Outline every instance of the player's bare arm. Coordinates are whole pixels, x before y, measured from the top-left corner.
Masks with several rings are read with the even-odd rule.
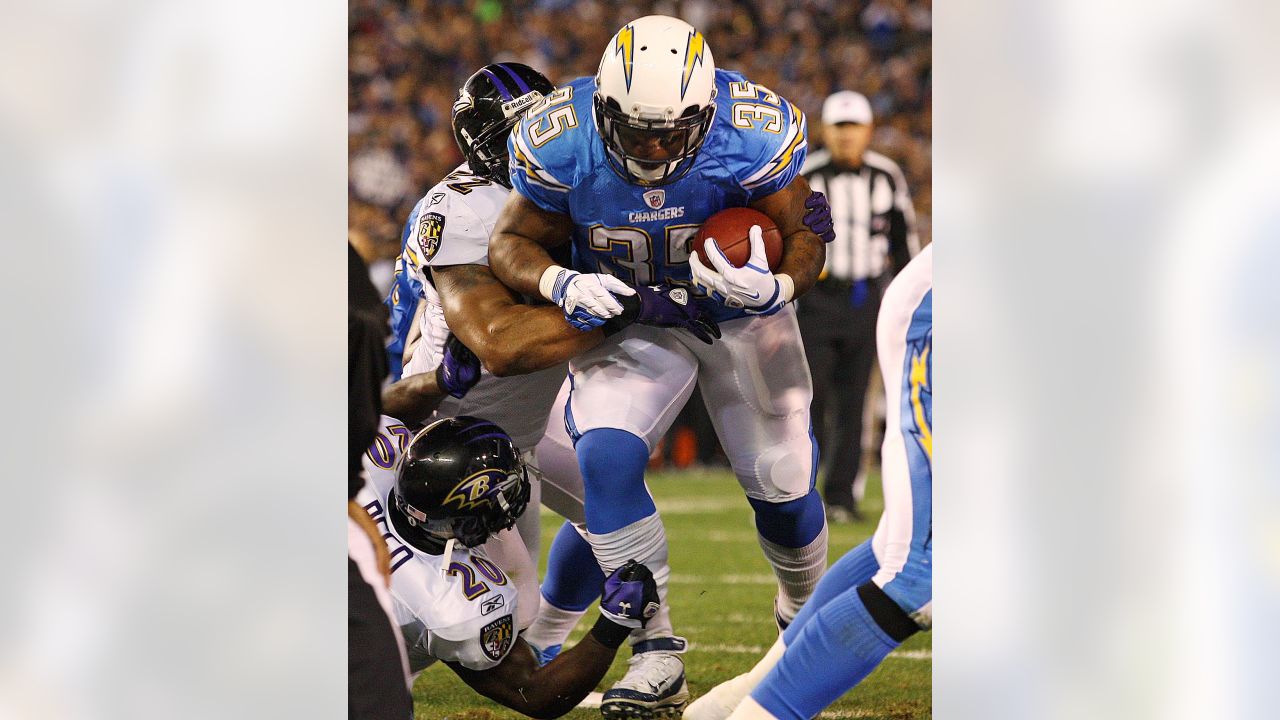
[[[383,412],[411,425],[420,423],[432,414],[447,394],[440,386],[436,373],[427,372],[408,376],[394,383],[383,390],[382,397]]]
[[[490,269],[482,265],[456,265],[431,269],[434,285],[441,298],[446,323],[454,334],[477,355],[492,375],[499,376],[523,374],[551,367],[599,344],[605,334],[598,330],[584,332],[568,324],[560,308],[552,305],[534,306],[522,304],[518,296],[498,280]],[[490,258],[494,252],[491,244]]]
[[[476,355],[459,340],[456,335],[450,333],[444,344],[441,359],[434,372],[420,373],[403,378],[383,391],[382,400],[384,411],[408,423],[420,423],[433,413],[446,394],[461,399],[481,378],[481,364]]]
[[[533,650],[523,638],[517,638],[512,648],[498,665],[486,671],[475,671],[451,662],[447,664],[468,684],[482,694],[513,709],[536,718],[557,718],[571,710],[592,690],[609,669],[617,650],[626,640],[632,629],[641,627],[658,612],[660,604],[656,582],[647,566],[629,560],[606,578],[601,599],[601,614],[586,637],[542,667],[538,667]]]
[[[781,264],[776,273],[789,275],[794,283],[794,297],[799,297],[809,290],[816,282],[825,262],[825,242],[805,225],[803,219],[807,213],[806,202],[812,192],[806,179],[798,175],[791,183],[784,188],[751,204],[752,208],[764,213],[774,220],[783,239],[783,254]]]
[[[517,639],[514,646],[500,664],[488,671],[474,671],[456,663],[447,663],[460,678],[479,693],[505,706],[535,718],[557,718],[567,713],[592,691],[607,672],[617,651],[608,647],[590,635],[555,658],[545,666],[539,667],[532,650],[522,638]]]
[[[569,216],[544,210],[517,192],[512,192],[498,218],[491,238],[488,252],[492,272],[502,283],[520,293],[535,297],[540,296],[539,283],[544,272],[555,263],[545,249],[558,246],[570,240],[573,224]]]

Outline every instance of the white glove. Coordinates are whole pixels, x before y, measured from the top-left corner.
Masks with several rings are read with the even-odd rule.
[[[715,269],[708,269],[696,255],[690,255],[689,262],[693,281],[710,296],[730,308],[746,310],[748,314],[769,315],[775,313],[791,300],[794,292],[794,283],[791,277],[785,274],[774,275],[768,268],[761,227],[754,224],[749,231],[751,251],[747,264],[740,268],[734,267],[719,249],[712,238],[707,238],[703,250]]]
[[[582,274],[569,269],[553,265],[544,272],[539,287],[544,297],[560,306],[571,325],[585,331],[601,326],[609,318],[616,316],[624,310],[613,294],[627,296],[635,294],[635,290],[613,276],[604,274]]]

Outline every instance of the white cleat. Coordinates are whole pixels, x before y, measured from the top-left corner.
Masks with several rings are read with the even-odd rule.
[[[781,658],[786,648],[783,636],[779,635],[774,644],[760,661],[748,672],[735,677],[716,686],[689,706],[683,716],[684,720],[726,720],[739,708]],[[748,713],[747,717],[756,717]]]
[[[684,651],[686,645],[682,638],[661,638],[636,644],[627,673],[602,696],[601,715],[607,719],[646,720],[662,718],[679,718],[690,697],[682,660],[678,654]]]

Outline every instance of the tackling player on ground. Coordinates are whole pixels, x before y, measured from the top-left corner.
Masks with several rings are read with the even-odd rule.
[[[831,229],[826,201],[798,175],[806,149],[804,117],[793,104],[736,73],[718,70],[702,34],[678,19],[651,15],[628,24],[608,43],[595,78],[581,78],[561,87],[525,113],[510,138],[512,192],[494,230],[488,256],[494,274],[509,288],[557,303],[571,323],[588,332],[620,315],[627,287],[663,283],[705,288],[712,297],[697,302],[722,325],[723,339],[711,346],[699,342],[687,332],[632,325],[571,360],[571,392],[565,419],[574,440],[585,485],[588,538],[600,567],[609,572],[633,557],[652,568],[663,598],[670,572],[663,526],[643,479],[649,453],[698,384],[736,475],[754,509],[760,544],[778,579],[777,620],[785,626],[807,600],[825,567],[827,535],[822,503],[813,489],[816,450],[809,431],[810,380],[793,309],[787,304],[810,288],[821,270]],[[606,717],[649,717],[678,713],[689,697],[680,657],[686,644],[656,622],[635,645],[628,675],[605,694],[602,710]],[[715,261],[716,270],[689,263],[689,244],[701,224],[718,210],[748,205],[772,217],[785,241],[778,273],[767,271],[757,231],[752,262],[740,269]],[[571,243],[571,259],[556,261],[548,251]]]
[[[520,454],[506,433],[494,423],[472,417],[440,419],[414,435],[391,418],[385,418],[377,440],[367,453],[365,467],[369,481],[355,499],[378,525],[391,550],[392,574],[391,592],[397,620],[409,648],[410,671],[417,672],[439,659],[478,693],[537,719],[560,717],[578,704],[604,676],[629,633],[655,615],[660,604],[651,573],[642,564],[626,563],[604,581],[601,616],[584,639],[542,667],[519,633],[531,618],[520,606],[522,578],[533,572],[518,534],[509,530],[527,507],[530,485]],[[502,535],[515,547],[504,547],[495,535]]]

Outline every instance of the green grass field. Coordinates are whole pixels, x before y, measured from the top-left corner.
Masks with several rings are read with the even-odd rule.
[[[758,546],[749,506],[732,475],[727,472],[651,473],[648,479],[666,526],[673,571],[669,598],[675,630],[691,642],[684,659],[691,692],[695,698],[721,682],[750,669],[777,637],[771,607],[777,584]],[[818,717],[825,718],[866,718],[902,720],[931,717],[931,638],[926,632],[913,636],[866,680]],[[446,667],[437,663],[420,676],[414,688],[415,717],[422,720],[492,720],[524,717],[475,694]],[[878,477],[870,478],[864,511],[869,519],[861,524],[831,526],[830,562],[870,535],[882,506]],[[543,568],[548,545],[561,523],[559,516],[543,511]],[[598,690],[606,689],[625,672],[629,652],[623,648]],[[578,708],[564,717],[576,720],[599,719],[599,710]],[[590,611],[571,636],[569,646],[584,634],[596,615]]]

